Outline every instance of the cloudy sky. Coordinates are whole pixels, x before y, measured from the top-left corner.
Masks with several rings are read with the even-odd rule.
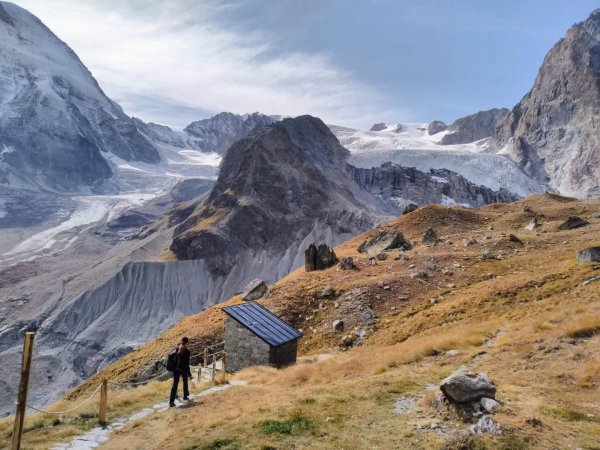
[[[600,6],[598,0],[340,0],[52,0],[14,0],[18,4],[34,13],[76,52],[98,80],[103,89],[131,115],[178,128],[221,111],[295,115],[310,113],[331,123],[366,128],[375,122],[430,121],[437,118],[448,122],[467,114],[494,107],[511,107],[529,90],[545,54],[573,23],[584,20],[594,8]]]

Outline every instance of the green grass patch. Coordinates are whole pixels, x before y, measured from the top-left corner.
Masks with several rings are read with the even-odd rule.
[[[200,446],[195,446],[189,447],[185,450],[237,450],[241,449],[240,444],[236,441],[232,439],[228,438],[220,438],[222,439],[217,439],[207,444]]]
[[[560,420],[574,422],[587,421],[591,419],[585,414],[581,412],[568,407],[560,407],[552,408],[547,411],[550,415]]]
[[[265,420],[260,423],[260,429],[265,434],[275,434],[286,435],[299,434],[305,432],[311,432],[315,431],[315,424],[308,418],[298,413],[294,413],[289,419],[284,421],[274,420]]]
[[[499,441],[499,450],[526,450],[530,448],[530,445],[528,439],[513,433],[509,433],[501,437]]]

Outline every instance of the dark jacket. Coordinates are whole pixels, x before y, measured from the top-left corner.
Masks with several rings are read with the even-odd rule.
[[[182,375],[186,375],[188,378],[192,378],[190,366],[190,351],[186,348],[180,353],[178,353],[179,358],[178,359],[178,364],[177,369]]]

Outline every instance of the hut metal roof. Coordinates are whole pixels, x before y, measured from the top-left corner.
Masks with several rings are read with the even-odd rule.
[[[251,302],[222,308],[225,313],[255,334],[270,345],[276,347],[297,339],[304,335],[300,332],[265,308],[255,302]]]

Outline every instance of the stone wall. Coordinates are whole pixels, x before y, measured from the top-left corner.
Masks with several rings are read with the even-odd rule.
[[[225,330],[225,351],[227,355],[226,364],[226,370],[229,372],[235,372],[247,367],[257,365],[268,365],[270,361],[270,346],[256,335],[233,319],[228,317],[226,321]]]

